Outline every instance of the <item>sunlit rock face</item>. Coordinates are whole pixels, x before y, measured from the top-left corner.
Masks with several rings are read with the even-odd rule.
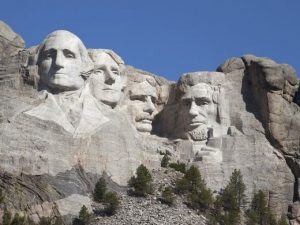
[[[226,129],[224,114],[225,106],[225,102],[221,100],[226,98],[225,93],[220,81],[224,79],[224,74],[215,72],[209,73],[203,72],[205,73],[192,73],[184,75],[181,77],[178,83],[178,93],[179,97],[178,102],[179,120],[177,126],[182,137],[190,139],[194,141],[203,141],[208,139],[210,137],[219,136],[223,135],[221,127],[223,124],[225,129]],[[212,82],[207,82],[209,80]]]
[[[126,100],[125,104],[127,108],[129,115],[130,113],[131,120],[137,131],[141,132],[145,134],[149,134],[152,130],[152,123],[156,114],[158,113],[156,106],[158,99],[158,91],[155,86],[156,81],[153,77],[146,75],[142,75],[135,80],[133,85],[128,88],[128,97]]]
[[[44,86],[48,88],[53,92],[60,92],[65,91],[76,90],[82,87],[84,83],[83,77],[81,75],[84,70],[88,70],[91,65],[91,59],[89,58],[87,50],[79,38],[75,35],[67,31],[62,30],[58,30],[48,35],[39,47],[38,49],[37,62],[41,88]]]
[[[217,192],[226,185],[233,170],[240,169],[247,187],[247,197],[250,199],[254,191],[261,189],[267,194],[269,204],[274,208],[277,216],[287,212],[288,204],[299,201],[298,180],[300,176],[299,164],[299,81],[296,77],[295,72],[290,66],[277,64],[271,60],[249,56],[228,60],[217,68],[218,72],[196,72],[183,74],[176,83],[124,64],[122,58],[111,50],[101,49],[86,49],[78,37],[67,31],[54,31],[39,46],[26,49],[19,47],[12,50],[10,54],[4,54],[6,64],[0,64],[8,70],[0,70],[0,173],[10,175],[0,176],[0,184],[11,198],[8,206],[24,211],[31,212],[33,218],[38,218],[50,212],[54,205],[58,205],[61,214],[75,216],[82,204],[90,204],[88,193],[92,193],[95,182],[103,173],[113,182],[121,186],[125,186],[137,167],[142,163],[151,169],[160,167],[161,156],[158,152],[170,151],[173,162],[179,161],[198,166],[209,188]],[[13,193],[15,186],[21,185],[27,204],[17,204],[21,200]],[[14,44],[0,39],[0,50],[11,49]],[[17,178],[15,183],[7,182],[6,177]],[[75,210],[65,211],[64,205]],[[14,38],[18,43],[22,38]]]
[[[126,77],[122,74],[124,67],[124,61],[116,54],[113,51],[96,49],[89,50],[89,54],[94,64],[93,75],[91,78],[90,86],[92,94],[95,98],[101,102],[114,108],[119,102],[122,96],[126,83]]]

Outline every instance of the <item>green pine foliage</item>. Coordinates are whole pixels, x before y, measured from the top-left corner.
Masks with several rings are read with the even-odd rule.
[[[235,211],[233,210],[239,211],[244,204],[245,202],[245,193],[246,187],[243,181],[243,179],[242,175],[240,171],[235,169],[232,174],[230,178],[230,180],[227,186],[226,186],[222,195],[222,199],[223,205],[225,211]]]
[[[175,191],[179,194],[187,194],[188,205],[192,208],[197,209],[203,211],[205,211],[209,209],[213,202],[213,196],[210,190],[210,189],[207,188],[205,183],[201,176],[200,172],[198,168],[194,166],[191,166],[186,172],[183,178],[176,181]]]
[[[91,218],[91,214],[88,211],[86,206],[84,205],[83,205],[79,213],[79,219],[80,225],[86,225],[90,222]]]
[[[165,154],[162,159],[161,162],[161,167],[167,168],[169,164],[170,158],[168,154]]]
[[[94,199],[96,202],[100,202],[104,199],[105,193],[107,189],[106,181],[105,181],[104,177],[101,177],[96,184],[94,189],[94,193],[93,195]]]
[[[61,217],[42,217],[40,220],[39,225],[63,225],[63,221]],[[30,221],[26,223],[30,223],[28,224],[30,225],[34,223],[32,221]]]
[[[222,225],[236,225],[240,224],[240,217],[242,208],[245,202],[245,193],[246,187],[243,181],[242,175],[240,171],[235,169],[232,174],[229,182],[222,193],[219,196],[218,195],[214,204],[214,214],[218,222]]]
[[[52,223],[51,218],[46,217],[42,217],[40,220],[39,225],[52,225]]]
[[[260,189],[256,194],[255,192],[251,203],[250,208],[246,213],[247,220],[246,224],[249,225],[257,225],[255,224],[262,225],[276,225],[277,223],[275,217],[272,212],[270,208],[268,207],[265,195]]]
[[[189,193],[187,197],[188,199],[188,204],[191,208],[200,210],[201,211],[205,212],[209,209],[213,202],[213,197],[211,192],[209,188],[204,187],[198,190],[194,190]]]
[[[106,182],[104,178],[105,177],[101,177],[96,184],[94,190],[94,200],[97,202],[101,202],[105,204],[104,213],[107,215],[114,215],[119,207],[120,207],[120,201],[118,196],[116,192],[107,192],[106,194],[107,189]]]
[[[119,207],[120,205],[120,201],[118,196],[117,193],[113,192],[107,192],[104,197],[104,201],[105,205],[106,205],[104,210],[107,215],[114,215]]]
[[[4,201],[4,195],[2,189],[0,189],[0,203],[1,205]]]
[[[175,199],[173,191],[171,187],[165,187],[162,192],[161,198],[161,202],[170,206],[174,205],[174,201]]]
[[[175,170],[184,174],[185,174],[186,170],[186,165],[187,164],[178,162],[176,163],[170,163],[169,166],[171,168],[175,169]]]
[[[152,194],[153,193],[152,178],[152,177],[148,169],[142,164],[137,168],[136,172],[136,176],[131,177],[131,178],[128,183],[129,187],[131,188],[130,190],[130,194],[137,196],[144,197],[148,194]]]
[[[12,216],[10,212],[9,212],[5,207],[2,219],[2,224],[5,225],[9,225],[11,224]]]
[[[25,218],[24,216],[20,216],[17,212],[14,216],[14,217],[11,223],[9,224],[12,225],[24,225],[25,223]]]

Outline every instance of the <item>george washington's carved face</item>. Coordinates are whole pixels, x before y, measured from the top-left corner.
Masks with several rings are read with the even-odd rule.
[[[185,135],[196,141],[200,141],[208,139],[208,127],[207,129],[209,114],[213,113],[214,107],[212,100],[212,90],[210,86],[204,83],[199,83],[195,85],[187,87],[182,97],[181,96],[180,109],[181,117],[183,124]]]
[[[83,72],[85,65],[83,57],[85,55],[87,56],[87,51],[78,37],[67,31],[60,31],[56,31],[47,36],[43,43],[40,47],[38,63],[39,68],[39,72],[40,78],[44,85],[48,86],[51,89],[57,91],[63,91],[74,90],[78,89],[83,86],[84,82],[83,78],[81,77],[81,73]],[[82,53],[85,51],[85,54]]]

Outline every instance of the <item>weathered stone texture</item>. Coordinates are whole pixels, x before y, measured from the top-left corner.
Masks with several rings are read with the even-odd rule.
[[[4,188],[9,197],[7,205],[14,209],[28,212],[36,222],[41,217],[54,213],[75,217],[83,203],[91,207],[90,195],[98,178],[104,174],[116,190],[122,190],[138,166],[142,163],[151,169],[159,169],[162,156],[158,153],[169,151],[173,159],[198,166],[208,186],[216,192],[220,191],[226,185],[233,170],[240,169],[247,187],[248,201],[254,192],[262,189],[266,194],[269,202],[277,216],[287,212],[288,205],[294,203],[290,208],[291,220],[297,220],[298,214],[300,167],[299,141],[300,133],[299,81],[293,68],[285,64],[278,64],[270,59],[257,57],[250,55],[230,59],[218,67],[217,72],[196,72],[183,74],[177,83],[124,64],[123,59],[111,50],[95,49],[86,49],[77,36],[65,31],[56,31],[46,38],[42,45],[24,50],[23,40],[4,24],[0,23],[0,166],[0,186]],[[75,54],[60,55],[62,61],[58,62],[45,48],[67,47],[63,41],[65,37],[70,39],[75,52],[83,55],[88,67],[77,59],[72,64],[80,63],[79,69],[74,72],[71,66],[69,71],[57,72],[63,67],[56,64],[65,62],[66,58],[73,59]],[[73,85],[61,81],[72,76],[76,73],[76,81]],[[163,206],[153,206],[154,215]],[[185,220],[189,221],[195,216],[192,212]],[[130,207],[135,203],[124,197]],[[62,54],[58,48],[55,54]],[[179,221],[177,216],[171,221]]]

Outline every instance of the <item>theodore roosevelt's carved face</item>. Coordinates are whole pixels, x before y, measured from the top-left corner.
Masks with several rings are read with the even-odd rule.
[[[129,95],[130,99],[127,104],[135,126],[138,131],[143,133],[148,134],[152,131],[152,123],[154,116],[158,113],[155,105],[158,97],[156,88],[152,85],[156,82],[152,77],[148,76],[147,75],[147,79],[140,83],[136,83],[130,90]]]
[[[92,92],[96,99],[97,99],[105,104],[109,105],[114,108],[119,101],[122,95],[123,89],[125,85],[125,80],[123,76],[121,76],[120,66],[110,55],[105,52],[99,52],[99,53],[91,55],[94,63],[94,71],[93,75],[91,79],[92,89],[91,87]]]
[[[87,65],[89,60],[87,51],[83,44],[78,37],[71,33],[67,31],[60,30],[49,34],[39,48],[38,62],[40,78],[43,84],[52,90],[60,92],[61,91],[75,90],[81,88],[84,83],[83,77],[82,79],[81,74],[89,65]]]
[[[204,83],[199,83],[195,85],[187,87],[182,97],[181,96],[180,109],[181,117],[183,124],[185,135],[192,139],[196,141],[201,141],[207,139],[208,131],[207,124],[208,126],[208,118],[210,113],[213,112],[213,108],[214,106],[212,100],[212,90],[210,86]]]

